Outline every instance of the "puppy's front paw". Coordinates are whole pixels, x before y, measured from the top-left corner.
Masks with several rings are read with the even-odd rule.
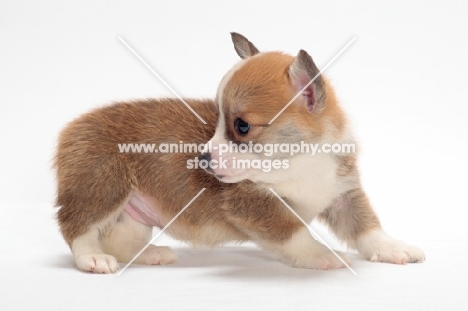
[[[291,266],[299,268],[304,268],[325,270],[343,268],[347,266],[342,261],[349,265],[351,262],[349,258],[341,253],[335,251],[336,255],[326,247],[313,239],[307,228],[302,228],[295,232],[290,239],[279,246],[275,247],[276,252],[279,252],[282,256]]]
[[[394,242],[385,243],[369,254],[366,258],[373,262],[385,262],[397,264],[415,263],[424,261],[425,257],[424,253],[418,247],[412,246],[400,241],[392,241]]]
[[[359,239],[357,246],[359,252],[367,259],[373,262],[385,262],[397,264],[401,264],[423,262],[425,259],[425,255],[423,251],[417,247],[409,245],[401,241],[394,239],[381,230],[376,230]]]
[[[117,261],[113,256],[105,254],[83,254],[85,255],[80,255],[76,257],[76,263],[79,269],[83,271],[88,272],[104,274],[115,273],[119,268]]]
[[[341,258],[347,265],[351,265],[351,260],[345,255],[339,252],[335,252],[339,257],[335,256],[330,250],[326,249],[319,252],[314,251],[304,258],[297,258],[292,264],[293,267],[302,268],[307,268],[323,270],[337,269],[347,267],[340,259]]]

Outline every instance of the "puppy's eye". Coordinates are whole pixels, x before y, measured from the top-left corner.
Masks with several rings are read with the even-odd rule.
[[[243,120],[239,118],[238,117],[235,121],[234,126],[238,134],[243,136],[247,135],[250,129],[250,125],[246,122]]]

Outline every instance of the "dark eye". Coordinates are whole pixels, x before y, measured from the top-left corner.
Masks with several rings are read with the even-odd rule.
[[[239,118],[238,117],[235,121],[234,126],[239,135],[243,135],[241,136],[247,135],[250,129],[250,125],[248,123],[243,120]]]

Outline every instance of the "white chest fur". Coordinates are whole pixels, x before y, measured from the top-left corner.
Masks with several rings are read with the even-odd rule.
[[[283,197],[289,199],[297,213],[308,223],[316,216],[331,204],[331,203],[340,193],[340,188],[339,181],[336,174],[337,168],[337,163],[334,156],[327,154],[317,154],[313,156],[306,154],[301,154],[289,159],[289,169],[282,171],[280,170],[273,173],[276,180],[273,187],[276,192]]]

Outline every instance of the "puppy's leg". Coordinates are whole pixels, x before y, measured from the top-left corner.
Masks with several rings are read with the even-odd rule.
[[[100,243],[100,237],[105,230],[115,222],[117,217],[115,213],[114,214],[97,223],[92,226],[90,226],[86,232],[72,240],[70,244],[75,261],[79,269],[86,272],[101,273],[115,273],[119,268],[116,258],[110,255],[104,253]]]
[[[346,193],[334,201],[331,206],[321,213],[319,219],[326,222],[338,237],[344,241],[351,247],[356,249],[368,260],[373,261],[388,262],[398,264],[403,264],[411,262],[420,262],[424,261],[425,257],[424,253],[418,248],[395,239],[388,235],[381,227],[379,221],[368,200],[364,192],[361,188],[357,188]]]
[[[341,268],[345,267],[344,263],[338,258],[340,258],[350,266],[351,261],[347,256],[335,250],[335,252],[339,257],[332,253],[328,248],[312,238],[311,234],[305,226],[301,224],[302,226],[295,230],[288,239],[282,240],[269,240],[265,239],[259,242],[264,248],[269,250],[283,258],[289,264],[294,267],[301,268],[308,268],[324,270]]]
[[[152,228],[133,219],[127,212],[123,212],[119,218],[119,220],[109,231],[103,238],[101,242],[104,252],[112,255],[120,262],[126,263],[131,261],[137,253],[143,249],[151,239],[152,235]],[[176,261],[177,255],[171,251],[169,247],[150,245],[135,259],[134,263],[139,264],[155,265],[172,263]]]
[[[117,157],[102,156],[97,153],[101,150],[78,143],[72,144],[64,140],[59,147],[56,161],[58,188],[56,205],[60,207],[57,218],[61,231],[65,239],[70,246],[78,268],[84,271],[99,273],[113,273],[118,269],[117,260],[113,257],[104,253],[101,247],[100,240],[105,234],[116,222],[130,196],[135,181],[126,164]]]
[[[345,266],[329,249],[315,240],[311,235],[308,230],[296,216],[289,211],[287,207],[272,194],[263,190],[259,191],[252,185],[245,187],[237,187],[232,193],[224,206],[227,218],[241,231],[248,235],[261,246],[275,254],[292,266],[302,268],[328,269],[341,268]],[[340,253],[340,257],[349,264],[349,259]]]

